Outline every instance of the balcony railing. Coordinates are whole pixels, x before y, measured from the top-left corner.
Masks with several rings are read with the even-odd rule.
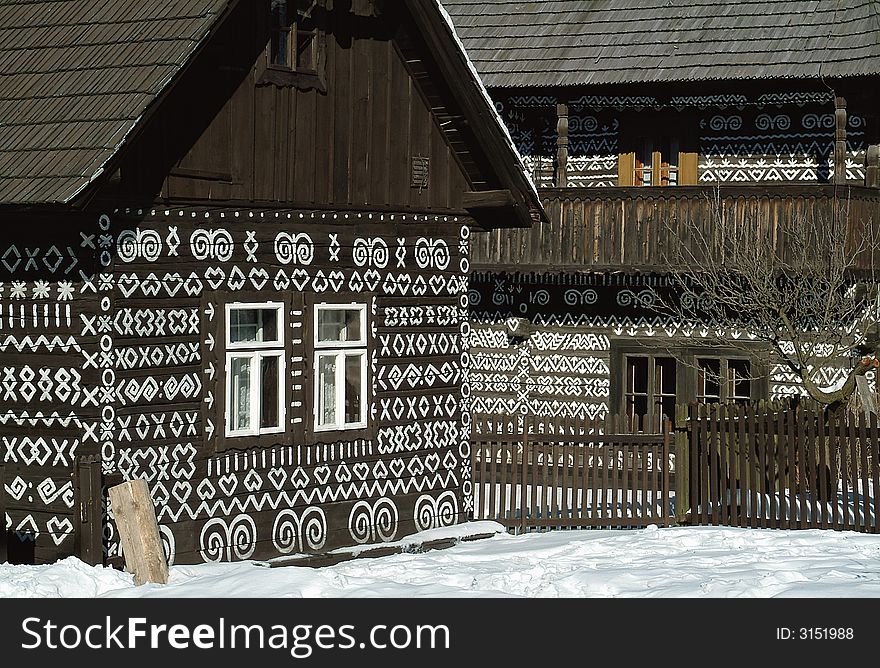
[[[526,229],[502,229],[472,235],[471,264],[476,271],[662,271],[674,268],[677,245],[686,244],[697,254],[702,246],[694,238],[699,236],[715,245],[723,235],[752,235],[756,238],[772,239],[779,253],[785,254],[786,237],[783,231],[785,222],[803,220],[811,216],[827,221],[838,220],[847,225],[848,237],[857,241],[868,222],[880,223],[880,190],[859,185],[795,184],[767,186],[734,186],[620,187],[544,189],[540,192],[550,223]]]

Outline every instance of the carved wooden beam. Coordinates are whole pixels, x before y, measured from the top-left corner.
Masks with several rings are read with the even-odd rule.
[[[569,139],[568,135],[569,129],[569,114],[568,105],[564,104],[557,104],[557,157],[556,180],[556,187],[561,188],[567,187],[567,167],[569,152]]]
[[[464,208],[468,210],[473,209],[498,208],[509,206],[514,206],[516,202],[510,190],[489,190],[485,191],[474,191],[462,193],[462,204]]]
[[[834,154],[833,158],[834,162],[834,183],[839,184],[846,183],[846,157],[847,153],[846,142],[846,127],[847,121],[846,100],[842,97],[835,97],[835,135]]]

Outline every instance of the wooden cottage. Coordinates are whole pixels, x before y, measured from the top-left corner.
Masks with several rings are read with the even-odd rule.
[[[729,349],[705,343],[716,322],[687,328],[651,307],[670,283],[669,242],[684,220],[701,225],[708,238],[725,232],[711,213],[717,195],[729,218],[741,225],[750,212],[770,228],[806,209],[825,210],[845,200],[852,215],[880,221],[878,170],[880,63],[880,4],[872,0],[760,2],[583,2],[518,2],[447,0],[446,4],[459,34],[538,185],[550,221],[527,230],[496,230],[472,239],[470,298],[472,324],[472,405],[475,413],[595,416],[611,412],[658,416],[684,401],[748,400],[800,393],[799,378],[741,342]],[[840,380],[842,369],[827,368],[823,380],[829,384]]]
[[[214,0],[61,2],[0,3],[0,453],[0,516],[6,520],[1,549],[14,561],[47,561],[74,553],[94,563],[119,560],[119,542],[103,490],[125,479],[147,479],[170,561],[179,563],[271,557],[395,539],[414,531],[455,523],[467,514],[470,495],[466,291],[471,231],[501,224],[526,227],[544,214],[533,185],[438,3],[433,0]]]

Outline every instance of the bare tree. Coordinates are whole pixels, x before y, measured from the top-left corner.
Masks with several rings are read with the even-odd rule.
[[[880,316],[875,262],[880,255],[880,237],[871,216],[852,212],[849,198],[790,201],[783,207],[768,207],[757,200],[725,200],[718,189],[706,199],[711,214],[707,221],[683,220],[666,221],[667,242],[666,263],[675,268],[676,288],[658,299],[654,308],[687,326],[705,330],[710,322],[710,342],[728,347],[738,345],[730,331],[746,332],[748,339],[765,343],[772,357],[795,375],[811,398],[825,405],[837,405],[853,394],[857,377],[876,367],[880,345]],[[861,357],[850,370],[842,387],[823,389],[819,374],[824,367],[841,366],[855,354]]]

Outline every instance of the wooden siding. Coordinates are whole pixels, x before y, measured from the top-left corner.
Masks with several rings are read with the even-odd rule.
[[[136,143],[121,170],[122,192],[135,196],[145,183],[155,184],[163,199],[185,201],[282,203],[301,206],[461,212],[461,193],[470,189],[469,181],[435,114],[444,110],[438,101],[428,102],[424,89],[430,82],[419,80],[399,48],[424,48],[397,10],[389,20],[345,13],[331,18],[324,36],[324,90],[263,82],[268,34],[252,12],[239,11],[231,20],[232,29],[220,30],[202,61],[212,64],[190,72],[180,98],[159,112],[143,138]],[[411,186],[412,157],[429,158],[429,180],[426,188]]]
[[[10,561],[48,562],[76,552],[75,533],[79,523],[77,461],[100,451],[99,437],[100,329],[97,320],[99,293],[96,262],[100,249],[98,235],[77,233],[96,224],[78,216],[67,216],[62,220],[35,215],[23,226],[20,217],[0,217],[4,229],[15,230],[0,243],[0,479],[0,506],[4,511],[4,532]]]
[[[856,186],[836,189],[832,186],[815,186],[733,187],[688,186],[647,188],[549,189],[540,191],[550,224],[536,224],[529,230],[499,230],[475,235],[472,244],[472,267],[484,271],[547,271],[612,270],[645,271],[669,269],[674,239],[685,239],[692,221],[702,229],[707,237],[717,240],[724,234],[772,235],[784,253],[784,237],[778,234],[782,221],[812,212],[829,217],[836,202],[849,208],[848,224],[856,236],[863,221],[880,221],[880,191]],[[712,219],[712,200],[717,189],[723,202],[726,227],[716,225]]]

